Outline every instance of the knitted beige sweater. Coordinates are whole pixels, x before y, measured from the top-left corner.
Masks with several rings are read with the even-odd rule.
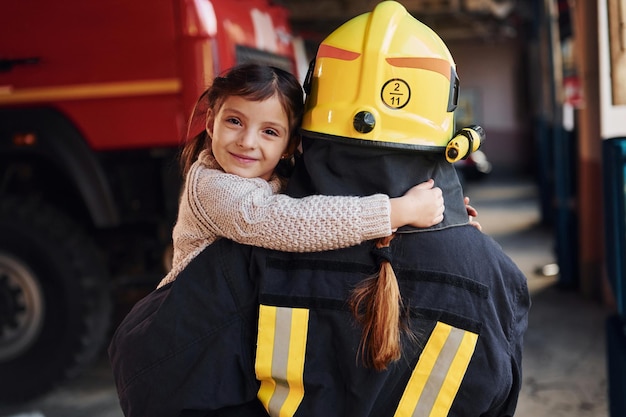
[[[173,231],[174,252],[172,269],[160,283],[158,288],[175,280],[180,271],[200,252],[221,236],[243,244],[290,252],[311,252],[329,250],[352,246],[368,240],[391,235],[389,196],[381,194],[364,197],[314,195],[303,198],[294,198],[281,194],[282,182],[276,175],[268,181],[258,178],[244,178],[223,172],[209,151],[203,150],[189,171],[180,201],[177,221]]]

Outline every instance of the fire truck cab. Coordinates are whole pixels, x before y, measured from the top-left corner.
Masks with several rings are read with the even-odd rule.
[[[176,157],[193,104],[215,75],[234,64],[251,60],[284,68],[297,75],[298,60],[286,10],[265,0],[109,0],[97,2],[70,0],[61,3],[37,0],[8,2],[0,15],[0,170],[0,376],[0,403],[22,401],[46,392],[58,382],[75,375],[91,363],[109,339],[113,307],[126,290],[141,285],[154,287],[166,272],[181,180]]]

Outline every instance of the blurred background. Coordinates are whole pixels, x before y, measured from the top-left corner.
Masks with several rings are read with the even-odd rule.
[[[354,16],[371,10],[378,1],[352,0],[158,0],[65,1],[63,5],[35,0],[28,2],[3,2],[0,20],[0,416],[120,416],[104,352],[113,328],[136,302],[156,285],[169,266],[180,179],[176,157],[194,101],[216,74],[237,63],[251,60],[283,67],[303,79],[320,42],[337,27]],[[519,415],[626,416],[624,309],[626,214],[625,164],[626,110],[626,0],[400,0],[409,12],[440,34],[453,55],[461,83],[456,125],[480,124],[488,135],[479,152],[458,164],[458,172],[488,234],[492,235],[525,271],[536,299],[529,328],[525,384]]]

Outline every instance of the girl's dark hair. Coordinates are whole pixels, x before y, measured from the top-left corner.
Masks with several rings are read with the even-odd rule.
[[[284,70],[271,66],[248,63],[233,67],[220,76],[216,77],[210,87],[202,93],[192,113],[189,124],[190,129],[194,123],[202,125],[202,130],[190,139],[188,138],[183,147],[180,157],[182,173],[184,177],[201,151],[210,147],[211,139],[204,128],[208,110],[213,114],[217,113],[227,97],[237,96],[256,101],[263,101],[276,95],[281,103],[288,117],[290,134],[287,151],[290,155],[294,153],[300,141],[299,128],[304,110],[303,90],[295,76]]]

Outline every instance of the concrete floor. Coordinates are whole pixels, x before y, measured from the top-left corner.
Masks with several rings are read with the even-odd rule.
[[[541,229],[536,187],[525,181],[500,182],[490,179],[485,182],[468,185],[466,194],[470,196],[472,203],[479,211],[479,218],[484,232],[492,236],[520,267],[528,279],[533,301],[528,329],[525,340],[523,385],[516,417],[608,417],[604,322],[609,311],[596,303],[583,299],[578,293],[559,290],[557,285],[558,277],[538,274],[537,270],[554,262],[553,238],[549,230]],[[107,360],[104,356],[91,370],[40,399],[9,409],[0,409],[0,417],[122,417]]]
[[[532,306],[529,318],[529,327],[525,336],[523,367],[523,386],[515,417],[608,417],[608,393],[605,342],[605,319],[611,313],[608,309],[573,292],[559,289],[557,276],[546,276],[539,272],[546,266],[555,263],[554,240],[550,230],[541,227],[536,187],[528,183],[491,182],[468,187],[467,192],[478,211],[483,230],[497,241],[526,275],[532,297]]]

